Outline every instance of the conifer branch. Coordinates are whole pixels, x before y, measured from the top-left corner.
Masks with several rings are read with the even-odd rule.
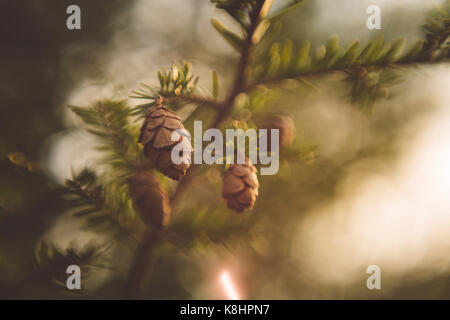
[[[187,104],[191,103],[214,108],[219,109],[223,106],[217,99],[202,96],[194,94],[196,87],[199,78],[193,76],[190,72],[191,67],[189,63],[182,64],[173,64],[169,71],[162,69],[164,70],[158,72],[158,77],[160,86],[156,88],[142,83],[142,88],[133,91],[133,96],[131,98],[155,100],[159,96],[161,96],[166,104]],[[133,112],[136,113],[144,114],[152,104],[146,104],[134,108]]]
[[[131,115],[131,111],[124,101],[101,101],[87,108],[82,107],[68,106],[87,126],[87,130],[99,138],[102,144],[97,149],[106,153],[105,161],[113,167],[119,170],[125,176],[131,172],[135,166],[136,159],[139,153],[139,147],[136,141],[136,138],[131,129],[128,122]]]
[[[360,52],[358,52],[358,41],[343,52],[339,47],[337,39],[330,39],[326,46],[319,47],[313,57],[309,57],[309,43],[302,45],[297,58],[292,58],[293,47],[291,41],[286,41],[282,47],[278,44],[274,44],[267,55],[269,59],[262,66],[254,65],[254,47],[261,38],[270,23],[266,17],[272,0],[213,0],[217,7],[224,10],[242,26],[243,36],[236,35],[217,20],[212,21],[213,25],[226,41],[239,51],[240,55],[234,80],[231,89],[223,101],[193,95],[193,86],[188,85],[192,78],[185,75],[182,81],[176,76],[178,72],[163,72],[158,75],[162,87],[158,90],[151,89],[151,94],[147,94],[142,91],[136,93],[138,97],[154,99],[156,94],[163,96],[166,102],[175,103],[196,103],[213,107],[218,111],[210,127],[219,128],[231,113],[237,96],[242,93],[246,93],[261,85],[267,86],[274,85],[289,79],[301,80],[307,77],[318,76],[335,72],[347,73],[350,80],[361,83],[364,90],[380,89],[382,85],[393,82],[394,76],[384,74],[377,83],[368,74],[369,72],[415,65],[448,61],[448,19],[439,24],[439,28],[433,25],[431,29],[432,35],[427,37],[427,41],[420,41],[405,54],[401,55],[405,45],[404,39],[391,44],[385,43],[383,39],[372,42]],[[146,276],[149,259],[155,258],[153,251],[158,242],[158,235],[153,228],[149,228],[136,252],[135,258],[129,272],[127,293],[129,298],[138,298],[143,280]],[[172,206],[177,201],[182,193],[191,182],[196,166],[183,177],[171,199]],[[372,81],[374,85],[368,83]]]
[[[222,109],[223,107],[223,103],[216,99],[212,98],[195,95],[189,95],[187,96],[186,96],[164,97],[164,101],[168,104],[179,104],[177,103],[186,104],[197,104],[197,105],[210,107],[216,109]]]
[[[241,54],[232,88],[227,98],[224,103],[224,107],[219,111],[211,127],[218,127],[225,119],[231,111],[234,100],[239,93],[241,93],[246,86],[248,78],[251,72],[250,67],[252,63],[254,45],[255,45],[253,36],[262,18],[260,14],[263,7],[268,0],[258,0],[249,15],[249,19],[250,23],[248,27],[244,44]]]
[[[248,15],[250,23],[247,28],[245,41],[242,50],[236,73],[235,79],[233,83],[232,89],[225,101],[218,110],[216,118],[211,127],[218,127],[224,121],[231,111],[235,97],[245,88],[248,79],[254,46],[253,39],[253,35],[261,20],[261,11],[267,0],[257,0]],[[146,274],[146,267],[151,256],[150,252],[155,244],[155,230],[149,229],[136,253],[134,262],[130,270],[130,276],[128,282],[128,298],[138,298],[140,294],[140,285]],[[173,204],[191,180],[190,176],[193,174],[191,169],[180,182],[172,197],[171,202]]]
[[[300,80],[304,78],[308,78],[320,76],[324,76],[328,74],[337,73],[350,73],[357,69],[377,68],[380,69],[391,69],[405,67],[412,67],[422,65],[432,65],[440,63],[446,63],[450,62],[449,58],[437,61],[425,61],[421,59],[417,59],[416,61],[410,61],[390,63],[355,64],[354,66],[344,67],[337,66],[333,68],[318,70],[314,70],[306,71],[301,73],[290,75],[279,75],[267,78],[257,81],[251,83],[246,86],[243,92],[249,92],[253,90],[259,86],[274,86],[278,85],[284,81],[289,80]]]
[[[392,85],[398,77],[391,71],[398,67],[407,67],[420,64],[432,64],[450,61],[450,1],[446,1],[441,7],[434,12],[423,27],[425,38],[416,42],[407,52],[403,53],[406,42],[403,38],[391,43],[387,43],[382,36],[370,42],[363,50],[358,50],[359,41],[355,41],[345,50],[339,47],[339,39],[335,37],[329,39],[326,45],[319,46],[310,56],[310,45],[309,41],[302,42],[294,55],[295,49],[291,40],[285,40],[281,46],[278,42],[272,44],[267,53],[262,56],[256,66],[252,82],[243,90],[248,93],[258,86],[274,86],[286,80],[292,79],[301,81],[308,77],[319,76],[340,71],[349,75],[347,79],[353,81],[352,99],[365,105],[373,105],[376,97],[386,97],[389,93],[388,86]]]
[[[114,238],[119,239],[129,244],[133,244],[137,241],[131,234],[135,233],[137,229],[136,225],[131,224],[125,228],[120,221],[125,219],[122,215],[130,215],[131,208],[128,204],[128,190],[120,187],[116,187],[111,182],[107,185],[101,184],[95,172],[85,168],[71,179],[66,181],[66,186],[64,191],[66,199],[75,209],[72,216],[82,218],[86,218],[87,227],[91,228],[95,228],[113,235]]]
[[[94,268],[108,269],[112,269],[109,262],[105,259],[104,255],[110,248],[111,244],[99,245],[88,244],[81,250],[77,250],[70,248],[63,250],[59,249],[55,245],[42,241],[36,249],[34,255],[31,259],[31,266],[32,270],[29,276],[24,282],[24,286],[30,285],[30,286],[38,284],[48,286],[57,287],[58,289],[67,290],[66,281],[67,276],[65,272],[68,266],[72,265],[76,265],[82,268],[84,278],[88,278],[91,274]],[[86,289],[82,288],[81,290],[75,290],[74,292],[80,294],[84,293]]]
[[[217,128],[224,121],[231,111],[233,106],[233,103],[237,95],[245,90],[250,72],[250,68],[252,61],[253,50],[255,44],[252,39],[255,31],[261,20],[261,10],[267,0],[258,0],[255,6],[249,16],[250,24],[247,31],[247,35],[238,65],[232,89],[217,114],[211,128]],[[192,168],[184,178],[178,185],[176,190],[171,199],[173,203],[175,202],[181,193],[190,182],[193,169]]]

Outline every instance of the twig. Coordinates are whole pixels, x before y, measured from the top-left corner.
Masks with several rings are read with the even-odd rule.
[[[179,95],[181,96],[165,97],[164,100],[167,103],[193,103],[201,105],[207,106],[218,109],[222,109],[223,107],[223,103],[222,103],[216,99],[211,99],[211,98],[194,95]]]
[[[138,248],[129,272],[128,277],[126,293],[126,298],[131,299],[138,299],[140,295],[141,290],[142,281],[145,277],[148,264],[149,266],[149,258],[153,256],[153,250],[158,241],[160,235],[158,230],[150,229],[146,231],[146,232]]]
[[[293,75],[280,76],[272,77],[253,82],[249,84],[244,88],[243,92],[250,92],[258,86],[262,85],[267,86],[271,86],[276,85],[283,81],[288,80],[296,80],[304,78],[327,75],[328,74],[339,72],[343,72],[346,73],[357,67],[362,68],[376,67],[381,68],[409,67],[413,66],[417,66],[427,64],[434,64],[448,62],[447,60],[429,61],[423,60],[421,59],[416,61],[399,62],[389,63],[381,63],[365,64],[355,65],[347,67],[339,67],[327,69],[319,70],[313,70],[300,73]]]
[[[224,103],[224,107],[219,111],[215,120],[213,123],[212,127],[215,128],[219,126],[229,114],[232,108],[236,96],[244,90],[247,85],[247,81],[253,56],[253,52],[254,46],[252,41],[253,35],[260,21],[260,12],[264,4],[265,0],[259,0],[250,15],[250,25],[247,31],[247,36],[246,38],[234,81],[233,88]]]

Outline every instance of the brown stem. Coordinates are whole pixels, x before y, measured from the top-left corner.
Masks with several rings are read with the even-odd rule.
[[[293,75],[272,77],[248,84],[241,92],[249,92],[256,88],[258,85],[271,86],[276,85],[283,81],[288,80],[293,80],[312,77],[325,75],[338,72],[346,72],[350,71],[357,66],[350,66],[348,67],[337,67],[329,69],[307,71],[305,72]],[[382,63],[362,64],[357,67],[373,67],[386,68],[405,67],[409,67],[417,65],[435,64],[443,62],[448,62],[447,60],[429,61],[425,61],[421,59],[415,61],[402,61],[390,63]]]
[[[266,0],[259,0],[250,15],[250,25],[248,28],[246,38],[239,62],[232,90],[225,101],[223,106],[218,113],[216,118],[212,126],[214,128],[218,127],[227,117],[231,111],[233,106],[233,103],[237,95],[243,91],[247,85],[247,81],[253,56],[254,45],[252,40],[255,31],[260,22],[260,13],[265,1]]]
[[[126,298],[131,299],[138,299],[140,295],[141,287],[142,282],[145,277],[146,271],[149,264],[149,258],[152,256],[153,250],[159,238],[159,231],[152,229],[146,230],[146,232],[138,248],[129,272],[128,277],[126,294]]]
[[[165,97],[164,100],[167,103],[195,103],[195,104],[208,106],[217,109],[221,109],[224,105],[218,101],[218,100],[200,96],[192,95],[187,95],[187,96]]]

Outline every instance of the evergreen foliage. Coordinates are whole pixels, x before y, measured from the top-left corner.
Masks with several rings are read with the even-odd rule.
[[[143,84],[141,89],[134,91],[132,97],[147,100],[145,104],[132,107],[125,101],[104,100],[87,107],[69,106],[81,120],[87,131],[98,138],[98,150],[103,156],[98,169],[88,168],[76,173],[60,192],[71,209],[70,214],[84,220],[86,229],[95,231],[127,245],[136,252],[135,262],[130,264],[129,281],[139,283],[138,287],[131,289],[129,297],[140,297],[143,293],[141,288],[147,279],[158,288],[158,279],[146,274],[147,269],[138,264],[147,264],[149,257],[140,259],[139,252],[146,250],[162,261],[201,246],[218,245],[229,247],[234,243],[251,238],[252,233],[258,232],[258,221],[268,218],[250,214],[238,216],[225,209],[224,203],[220,200],[221,172],[224,168],[195,167],[177,185],[162,175],[151,164],[145,169],[154,174],[166,192],[171,195],[174,216],[168,227],[160,232],[143,224],[131,201],[129,179],[144,158],[142,147],[138,142],[139,129],[149,108],[154,107],[157,96],[162,96],[165,103],[175,111],[189,104],[197,106],[185,120],[186,126],[205,109],[214,114],[213,119],[209,118],[211,127],[223,127],[231,122],[239,127],[256,126],[253,119],[246,119],[242,110],[246,109],[263,114],[276,97],[274,91],[286,81],[295,80],[299,86],[315,86],[310,80],[333,73],[341,73],[348,84],[351,100],[365,110],[372,110],[378,100],[388,98],[391,87],[400,82],[404,68],[421,64],[442,63],[448,62],[450,57],[450,1],[431,14],[423,27],[424,39],[409,45],[403,38],[391,43],[380,37],[362,46],[359,39],[343,48],[335,36],[317,48],[312,48],[309,40],[297,43],[294,38],[272,43],[264,51],[255,51],[277,19],[301,5],[303,1],[292,1],[277,11],[271,10],[273,0],[211,0],[214,5],[228,14],[239,26],[241,32],[237,34],[215,17],[210,21],[216,30],[239,55],[234,82],[227,88],[220,87],[218,71],[212,70],[211,95],[200,92],[197,85],[200,77],[194,76],[190,62],[176,63],[158,72],[159,86],[153,87]],[[85,271],[92,267],[109,267],[101,261],[106,251],[104,246],[89,246],[80,251],[69,249],[63,252],[54,245],[41,242],[32,258],[31,278],[65,287],[65,265],[77,264]],[[281,153],[287,161],[312,161],[315,146],[296,144]],[[193,192],[187,187],[200,188],[193,181],[200,176],[206,176],[204,190],[213,200],[204,204],[193,203],[184,195]],[[143,292],[149,297],[155,297],[156,292]],[[189,297],[189,293],[180,293],[180,297]],[[147,235],[159,234],[156,238]]]

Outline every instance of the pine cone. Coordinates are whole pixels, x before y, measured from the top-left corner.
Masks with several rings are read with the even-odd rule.
[[[186,137],[178,134],[179,138],[176,142],[171,140],[172,132],[178,129],[185,129],[180,119],[176,113],[168,109],[162,105],[162,98],[156,98],[156,105],[147,112],[145,121],[141,129],[141,133],[138,141],[144,145],[144,154],[153,160],[154,164],[162,173],[171,178],[179,181],[185,174],[190,165],[190,152],[182,155],[184,161],[180,164],[175,164],[172,162],[171,155],[173,147],[179,143],[185,144],[185,150],[193,151],[190,142]]]
[[[271,150],[271,133],[270,129],[279,129],[279,145],[280,149],[287,146],[291,144],[296,134],[296,129],[295,124],[293,120],[290,116],[281,114],[275,114],[264,119],[260,122],[259,129],[267,129],[267,151],[270,152]]]
[[[138,169],[132,176],[130,179],[130,192],[134,207],[139,213],[143,222],[148,225],[158,229],[161,229],[168,225],[170,220],[170,212],[171,210],[169,200],[167,194],[162,189],[158,181],[151,172]]]
[[[225,174],[223,182],[223,186],[222,195],[226,201],[229,208],[240,213],[248,209],[252,209],[258,195],[259,182],[256,173],[257,171],[255,167],[250,161],[248,158],[245,164],[232,164]]]

